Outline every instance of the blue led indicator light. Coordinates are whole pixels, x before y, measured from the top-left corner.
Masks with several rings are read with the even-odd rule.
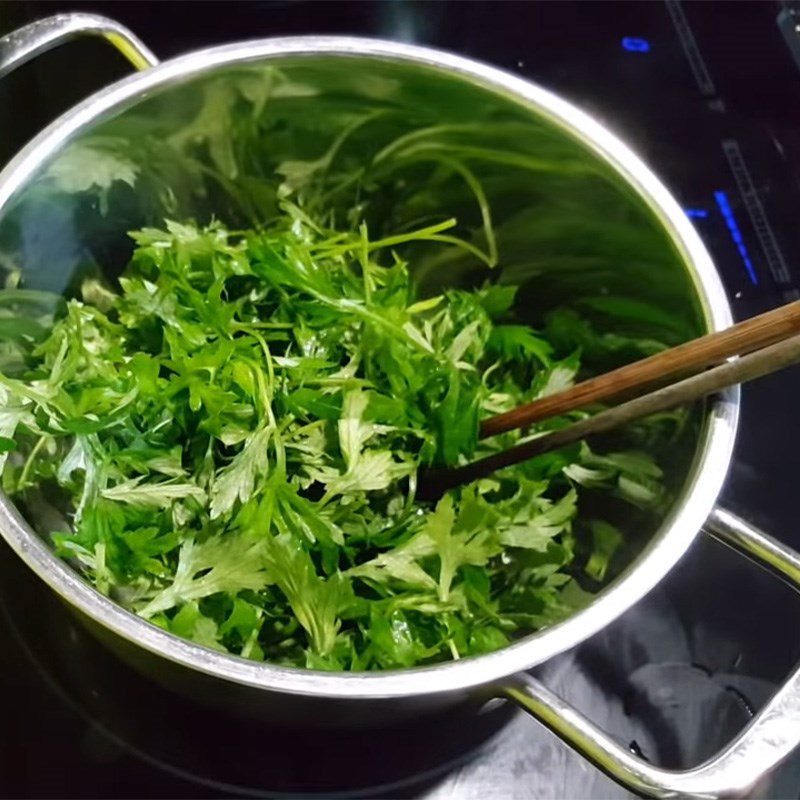
[[[691,218],[703,219],[708,217],[708,211],[704,209],[698,208],[686,208],[684,210],[687,216]]]
[[[635,37],[622,37],[621,44],[624,49],[630,52],[646,53],[650,51],[650,44],[647,39]]]
[[[749,277],[754,286],[758,284],[758,278],[756,274],[755,269],[751,261],[739,227],[732,210],[727,194],[722,191],[714,191],[714,197],[726,223],[732,240],[736,246]]]

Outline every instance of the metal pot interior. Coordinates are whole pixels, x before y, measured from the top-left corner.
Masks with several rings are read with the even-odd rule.
[[[467,181],[443,177],[450,149],[470,147],[470,167],[485,192],[497,240],[500,280],[519,284],[525,320],[536,325],[553,306],[573,306],[594,315],[603,329],[654,337],[672,344],[728,323],[730,314],[716,274],[700,241],[669,194],[627,148],[588,117],[549,93],[508,75],[457,58],[394,44],[311,38],[234,45],[168,62],[99,93],[47,129],[0,175],[0,265],[21,272],[23,286],[74,296],[85,277],[119,275],[134,248],[127,231],[172,221],[221,219],[228,227],[249,226],[276,213],[282,194],[333,159],[357,176],[367,165],[366,189],[343,185],[328,201],[340,214],[357,205],[373,236],[393,233],[423,221],[457,217],[459,234],[485,248],[480,205]],[[488,656],[425,669],[378,675],[321,675],[249,663],[178,640],[113,605],[83,583],[5,502],[0,514],[1,533],[46,582],[89,616],[118,634],[168,658],[219,677],[259,687],[314,694],[383,696],[443,691],[496,679],[545,659],[599,629],[654,585],[687,547],[713,503],[727,467],[735,425],[737,397],[733,395],[699,413],[689,445],[672,460],[670,480],[678,499],[659,530],[635,530],[629,565],[589,608],[567,621]],[[446,251],[426,245],[402,250],[424,292],[484,281],[491,269],[462,251]],[[605,297],[626,298],[632,311],[626,318],[605,315],[588,301]],[[408,166],[398,170],[381,167],[392,148],[408,153]],[[659,318],[635,313],[641,301],[661,309]]]

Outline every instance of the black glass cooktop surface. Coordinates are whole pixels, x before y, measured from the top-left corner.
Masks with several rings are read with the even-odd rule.
[[[0,33],[50,13],[86,9],[110,15],[132,28],[163,59],[205,45],[238,39],[302,33],[352,33],[430,45],[465,54],[537,81],[581,105],[632,144],[669,186],[711,250],[739,319],[800,296],[800,36],[800,6],[773,2],[429,2],[157,2],[0,2]],[[532,720],[505,709],[435,720],[377,733],[328,736],[280,731],[229,719],[175,697],[126,669],[97,645],[4,546],[0,545],[0,795],[10,797],[181,797],[321,795],[457,798],[627,797],[627,793],[585,763]],[[653,762],[673,767],[694,765],[713,753],[749,720],[800,656],[800,604],[789,591],[717,544],[701,540],[659,588],[600,636],[544,666],[540,675],[596,722]],[[797,514],[800,374],[796,369],[746,387],[736,457],[723,498],[734,510],[795,547],[800,547]],[[126,64],[98,42],[75,42],[41,58],[0,82],[0,160],[4,161],[47,121],[95,88],[126,74]],[[800,754],[758,791],[764,796],[800,798]]]

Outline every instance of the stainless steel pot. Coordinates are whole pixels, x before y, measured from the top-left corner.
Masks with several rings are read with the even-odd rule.
[[[185,692],[290,723],[330,725],[382,725],[394,719],[490,697],[511,698],[618,782],[646,796],[741,797],[800,743],[800,670],[794,672],[758,716],[723,752],[694,769],[675,773],[645,763],[609,737],[525,671],[588,638],[633,605],[671,569],[702,529],[800,589],[800,556],[714,504],[726,474],[733,447],[739,403],[738,392],[730,392],[707,406],[694,459],[676,505],[634,563],[588,607],[566,620],[491,654],[425,668],[370,674],[334,674],[283,668],[227,656],[175,637],[120,608],[95,591],[51,551],[5,498],[0,499],[0,532],[19,556],[117,652],[155,677]],[[397,103],[428,103],[433,113],[481,113],[488,108],[516,118],[528,131],[519,146],[554,146],[564,164],[563,174],[550,178],[549,191],[569,193],[571,177],[580,171],[597,191],[594,207],[575,207],[585,215],[602,215],[607,205],[625,205],[658,254],[652,274],[642,275],[641,264],[604,273],[603,281],[626,281],[676,307],[685,306],[700,330],[718,330],[731,324],[730,310],[717,273],[701,241],[668,191],[627,146],[585,113],[544,89],[501,71],[453,55],[404,44],[351,38],[309,37],[258,40],[202,50],[162,63],[129,31],[111,20],[88,14],[69,14],[38,21],[0,39],[0,75],[73,36],[103,36],[142,71],[101,91],[67,112],[38,136],[0,173],[0,224],[14,217],[32,191],[41,189],[68,148],[92,135],[118,135],[133,118],[155,120],[186,104],[197,92],[243,71],[264,78],[263,70],[279,67],[294,76],[327,76],[327,87],[293,94],[303,113],[341,89]],[[28,241],[23,235],[18,256],[26,270],[45,270]],[[64,237],[62,216],[44,231],[42,219],[34,219],[34,238]],[[82,253],[81,230],[69,227],[69,252]],[[542,274],[546,284],[570,286],[564,271]],[[568,201],[587,204],[590,193],[582,190]],[[136,135],[128,131],[133,153]]]

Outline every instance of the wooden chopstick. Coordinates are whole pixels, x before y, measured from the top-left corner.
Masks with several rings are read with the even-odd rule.
[[[800,332],[800,299],[739,323],[725,330],[698,338],[575,385],[570,388],[484,420],[480,427],[480,437],[485,438],[518,428],[523,428],[535,422],[600,402],[607,402],[628,395],[634,390],[650,389],[658,385],[662,385],[720,363],[733,356],[746,354],[767,346]]]
[[[565,428],[540,436],[508,449],[459,467],[430,470],[421,475],[416,495],[422,500],[435,500],[448,489],[482,478],[500,469],[587,438],[588,436],[609,431],[643,417],[685,404],[733,385],[749,381],[800,362],[800,335],[796,335],[705,371],[579,421]]]

